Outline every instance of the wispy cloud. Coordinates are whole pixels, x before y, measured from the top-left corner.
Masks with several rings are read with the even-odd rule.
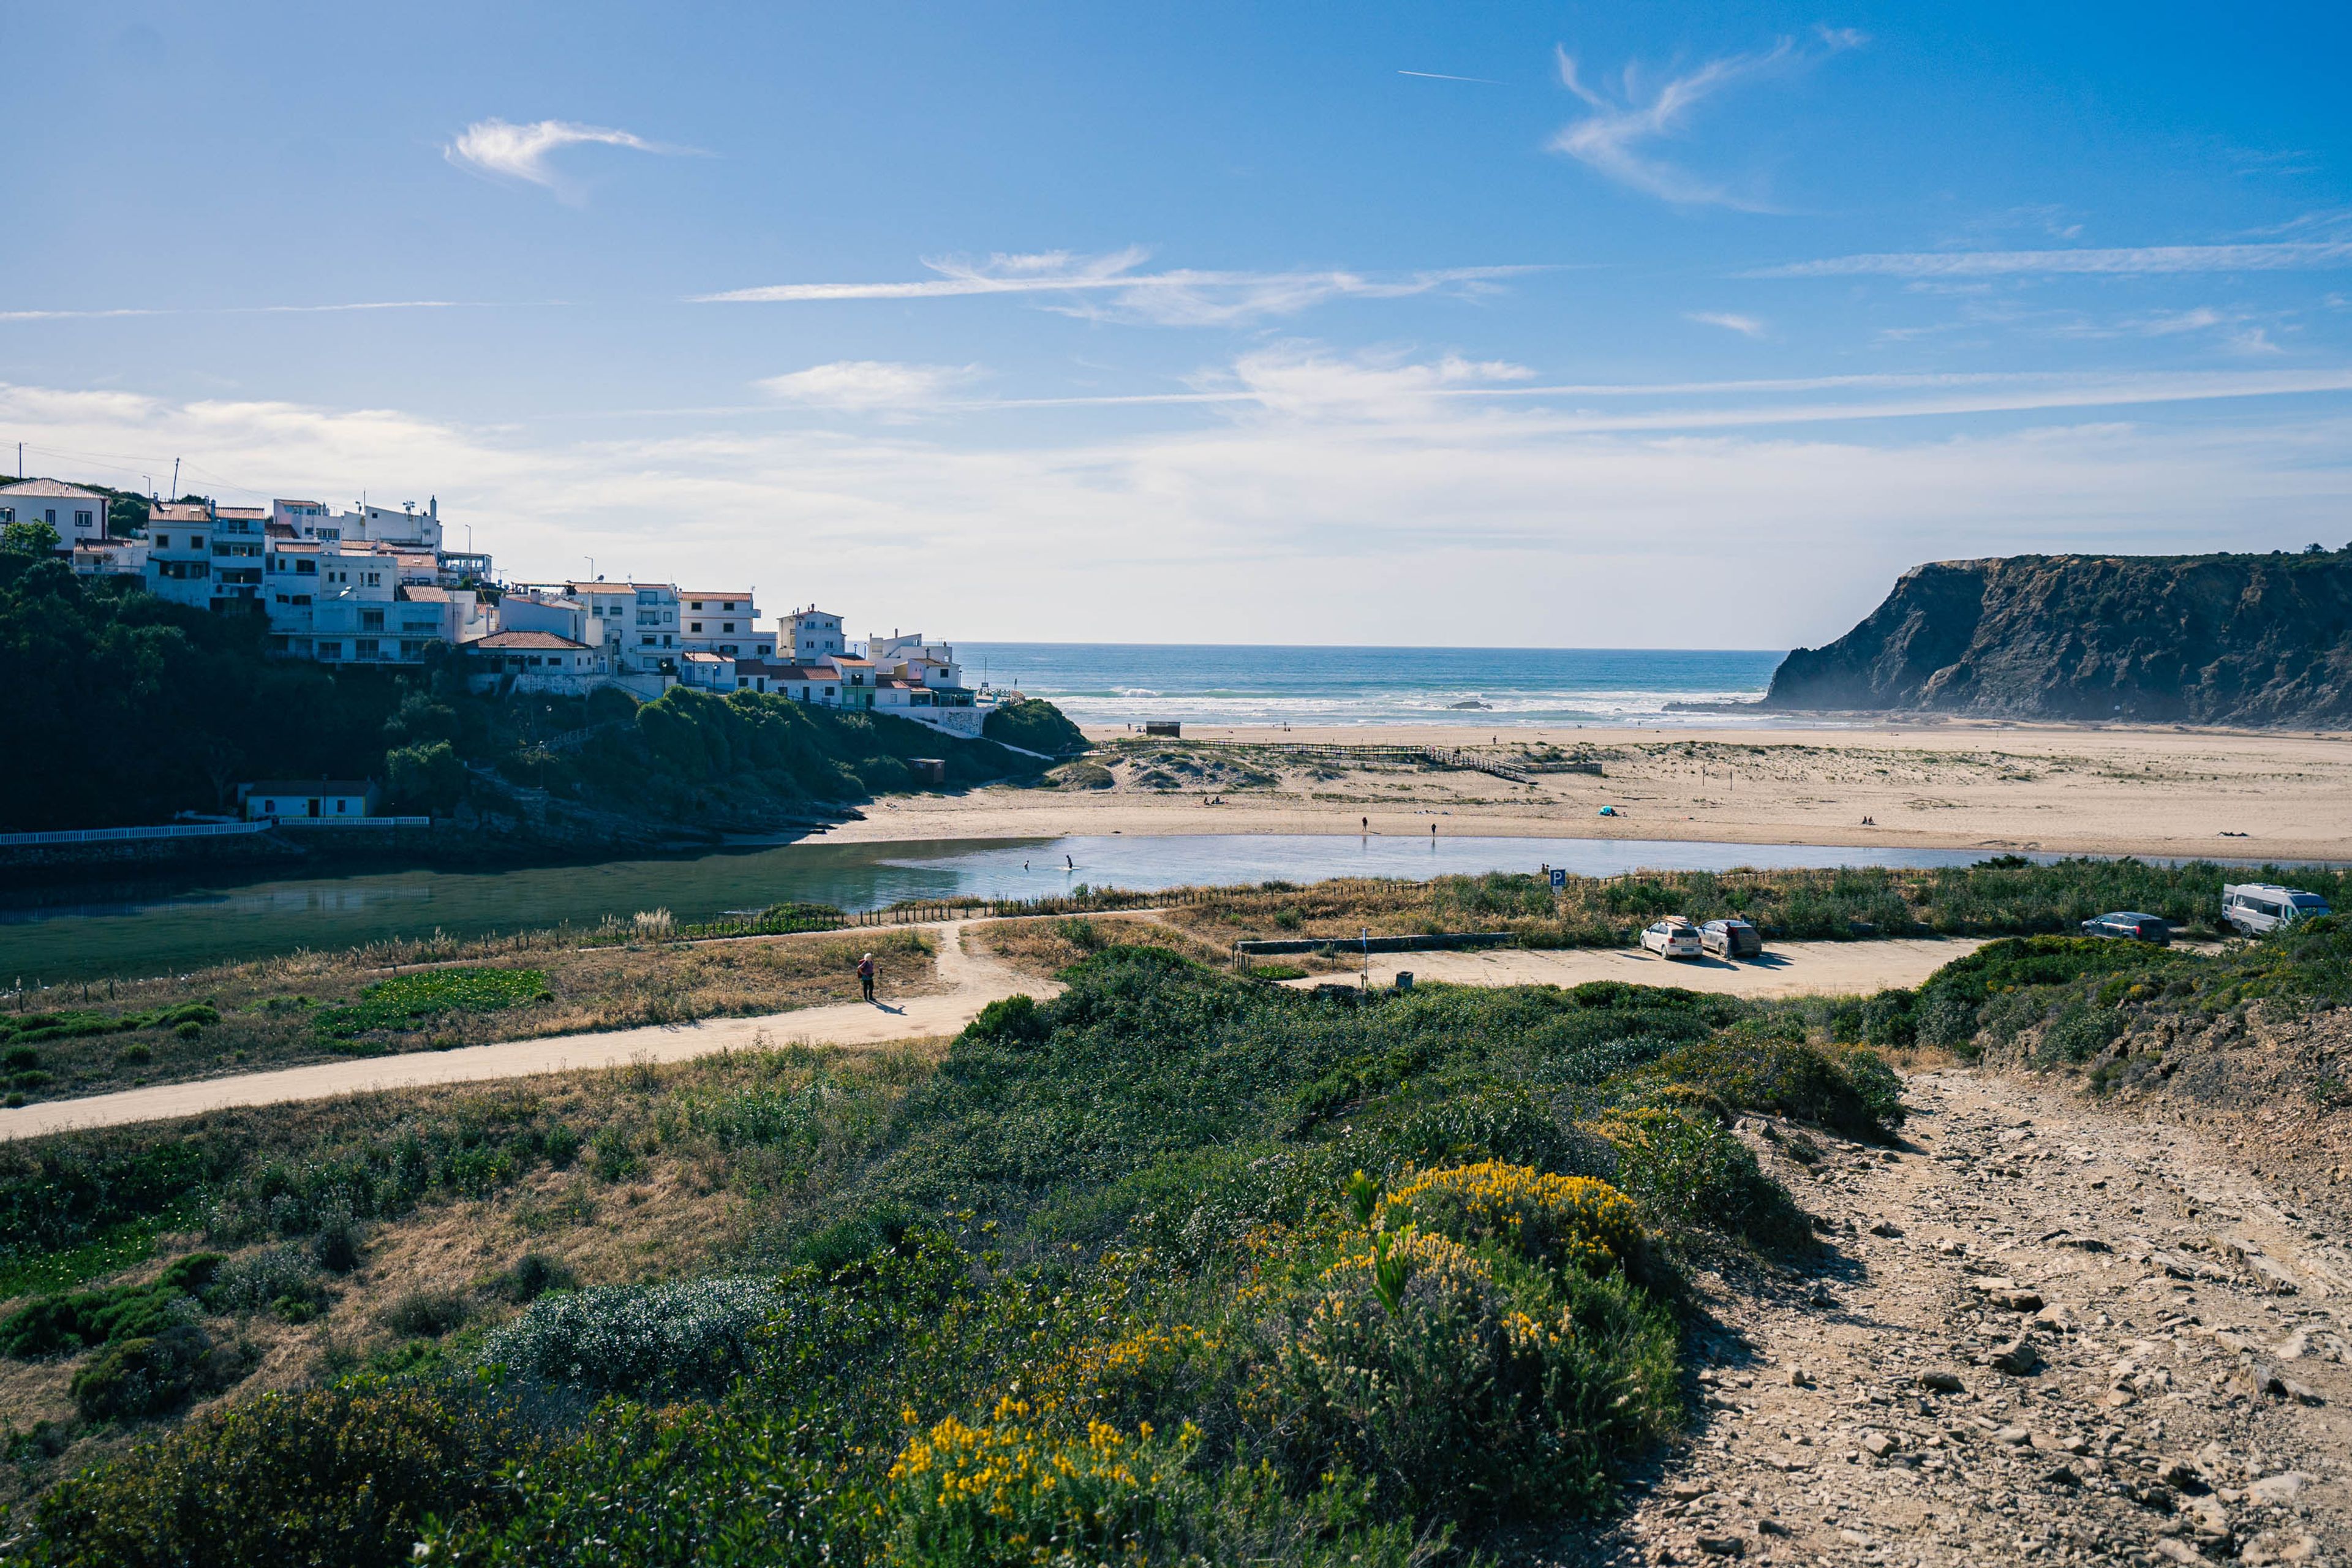
[[[1820,29],[1821,49],[1808,51],[1786,37],[1763,52],[1718,58],[1643,93],[1637,70],[1628,65],[1616,99],[1586,83],[1574,58],[1562,46],[1554,50],[1561,84],[1592,109],[1593,113],[1556,133],[1549,149],[1574,158],[1608,178],[1680,205],[1713,205],[1750,211],[1772,210],[1761,200],[1681,167],[1650,150],[1651,145],[1679,134],[1699,104],[1742,79],[1860,46],[1864,36],[1850,29]]]
[[[1747,276],[1778,278],[1861,276],[1930,279],[2066,274],[2123,276],[2275,270],[2328,270],[2352,266],[2352,241],[2300,241],[2277,243],[2027,250],[1873,253],[1822,258],[1758,269]]]
[[[1047,308],[1076,314],[1175,325],[1214,325],[1294,312],[1339,298],[1390,299],[1439,292],[1472,295],[1494,287],[1497,280],[1542,268],[1528,266],[1455,268],[1381,278],[1343,270],[1260,272],[1179,269],[1148,274],[1137,270],[1149,252],[1131,247],[1104,256],[1080,257],[1066,252],[992,256],[982,261],[957,258],[924,259],[935,278],[873,282],[817,282],[767,285],[691,297],[699,303],[778,303],[879,300],[926,300],[994,295],[1064,296]]]
[[[305,305],[276,305],[184,308],[121,308],[86,310],[23,310],[0,311],[0,321],[86,320],[208,314],[297,314],[476,308],[487,308],[486,302],[439,300],[396,300]]]
[[[1767,329],[1761,321],[1752,316],[1728,312],[1687,312],[1687,319],[1695,322],[1722,328],[1752,339],[1761,339]]]
[[[519,125],[493,117],[470,125],[444,148],[445,157],[455,165],[489,175],[520,180],[545,187],[570,200],[577,192],[549,162],[551,154],[566,147],[585,144],[602,144],[656,153],[676,154],[693,151],[654,142],[625,130],[551,120]]]
[[[867,361],[840,361],[763,379],[753,384],[769,395],[785,404],[849,412],[904,413],[937,405],[948,392],[978,377],[981,368]]]

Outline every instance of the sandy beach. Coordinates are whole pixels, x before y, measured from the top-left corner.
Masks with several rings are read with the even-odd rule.
[[[879,802],[827,837],[853,841],[1128,834],[1357,834],[1600,837],[2303,860],[2352,860],[2352,735],[1943,721],[1794,729],[1516,731],[1432,726],[1309,730],[1187,728],[1181,745],[1152,747],[1120,729],[1092,731],[1113,779],[1108,787],[1000,789]],[[1228,748],[1265,744],[1467,747],[1507,764],[1556,751],[1599,761],[1603,773],[1536,772],[1525,784],[1477,772],[1398,765],[1365,766]]]

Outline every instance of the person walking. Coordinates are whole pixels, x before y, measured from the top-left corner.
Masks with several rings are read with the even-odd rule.
[[[874,1002],[877,968],[873,954],[869,952],[864,955],[856,967],[856,973],[860,982],[864,1000],[868,1003]]]

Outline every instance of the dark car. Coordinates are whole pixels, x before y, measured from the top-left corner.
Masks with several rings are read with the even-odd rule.
[[[2084,937],[2113,938],[2142,941],[2159,945],[2168,945],[2171,932],[2169,923],[2162,918],[2138,912],[2121,911],[2108,913],[2081,922],[2080,932]]]
[[[1760,955],[1763,950],[1763,942],[1759,931],[1749,922],[1738,919],[1708,921],[1701,929],[1701,945],[1704,952],[1735,960]]]

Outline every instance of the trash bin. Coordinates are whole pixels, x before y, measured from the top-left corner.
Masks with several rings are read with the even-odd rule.
[[[1412,989],[1413,978],[1412,972],[1399,971],[1394,979],[1394,989],[1399,992],[1408,992]]]

